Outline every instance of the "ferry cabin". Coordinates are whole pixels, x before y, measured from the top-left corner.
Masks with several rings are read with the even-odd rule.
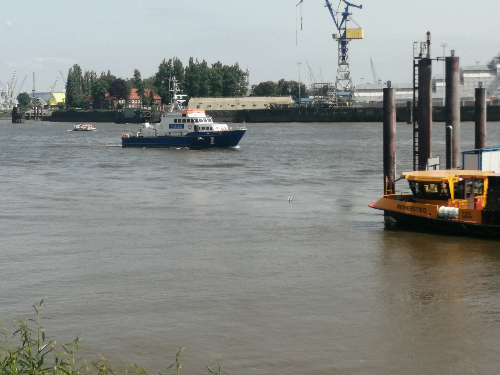
[[[403,214],[432,218],[448,219],[471,223],[491,225],[500,225],[500,174],[496,173],[473,170],[437,170],[433,171],[422,171],[404,172],[401,177],[407,179],[413,195],[387,195],[378,200],[373,207]]]

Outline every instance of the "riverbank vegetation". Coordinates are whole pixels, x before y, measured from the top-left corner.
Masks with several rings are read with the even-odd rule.
[[[95,71],[83,71],[77,63],[69,69],[66,84],[66,107],[85,108],[85,102],[89,95],[93,96],[95,107],[101,109],[106,93],[120,100],[127,100],[132,88],[137,89],[138,94],[142,99],[143,105],[148,106],[154,98],[143,95],[146,89],[152,90],[160,96],[164,104],[170,103],[171,95],[169,81],[172,77],[176,78],[183,93],[190,97],[223,96],[227,97],[242,96],[247,95],[247,80],[248,74],[239,67],[238,63],[231,65],[224,65],[220,62],[209,65],[205,60],[201,61],[190,58],[188,63],[185,67],[178,58],[164,59],[160,64],[157,71],[153,76],[143,79],[139,70],[135,69],[132,78],[123,79],[115,76],[109,71],[107,73],[102,72],[99,77]]]
[[[41,310],[45,299],[34,305],[36,319],[29,319],[30,324],[34,324],[33,328],[22,318],[15,318],[14,326],[9,328],[15,332],[9,335],[9,329],[3,323],[3,337],[0,341],[0,375],[116,375],[120,374],[113,369],[105,357],[101,356],[96,360],[84,360],[77,357],[81,340],[77,337],[72,342],[60,345],[46,333],[41,323]],[[180,347],[171,364],[165,367],[165,371],[158,374],[162,375],[172,374],[180,375],[182,366],[180,354],[184,348]],[[214,365],[206,366],[207,373],[220,375],[227,373],[221,369],[219,358],[211,358]],[[129,364],[124,373],[131,373],[147,375],[145,368],[134,364]]]
[[[170,78],[175,77],[179,83],[180,88],[188,101],[191,97],[228,97],[257,96],[281,96],[306,97],[306,86],[295,81],[287,81],[283,79],[276,82],[272,81],[266,81],[250,87],[248,82],[249,72],[241,69],[238,63],[227,65],[220,62],[209,64],[204,60],[200,61],[191,57],[185,66],[176,56],[169,59],[165,59],[159,64],[157,72],[150,77],[142,78],[139,70],[135,68],[132,78],[121,78],[114,75],[110,71],[98,73],[94,71],[83,70],[78,64],[74,64],[68,71],[65,89],[66,96],[64,103],[57,103],[60,110],[71,108],[85,108],[87,99],[92,95],[93,99],[93,108],[102,109],[107,94],[119,100],[127,102],[132,88],[136,88],[143,106],[150,106],[154,101],[153,92],[159,95],[163,104],[171,103]],[[31,99],[27,93],[22,93],[17,97],[21,108],[30,107]],[[146,90],[150,90],[149,95],[145,95]]]

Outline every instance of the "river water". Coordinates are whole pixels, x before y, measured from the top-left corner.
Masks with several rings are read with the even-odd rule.
[[[1,209],[0,214],[0,320],[10,328],[14,317],[34,318],[32,305],[47,297],[42,313],[45,332],[60,344],[81,337],[80,357],[95,361],[102,353],[119,372],[132,362],[144,367],[149,373],[166,372],[180,346],[183,374],[204,374],[211,357],[220,357],[221,368],[231,374],[491,374],[500,369],[500,242],[482,239],[384,229],[382,213],[366,206],[382,194],[382,125],[370,123],[315,123],[247,124],[248,131],[238,148],[225,150],[151,149],[121,149],[120,134],[136,129],[137,125],[97,124],[97,132],[69,132],[73,124],[45,122],[18,124],[0,120]],[[398,173],[411,169],[412,126],[400,123],[397,130]],[[444,123],[434,123],[433,155],[444,157]],[[473,149],[474,123],[462,123],[462,150]],[[500,146],[500,123],[488,123],[488,146]],[[403,182],[396,189],[406,191]]]

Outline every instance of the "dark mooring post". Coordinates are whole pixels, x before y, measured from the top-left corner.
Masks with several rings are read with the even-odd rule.
[[[411,101],[407,101],[406,106],[407,124],[412,124],[413,122],[413,102]]]
[[[445,82],[446,86],[445,111],[445,116],[446,126],[452,126],[452,138],[451,145],[446,144],[446,155],[451,155],[451,164],[446,160],[447,169],[458,169],[461,163],[460,136],[460,104],[459,85],[460,81],[459,58],[454,56],[454,52],[452,49],[452,56],[446,57],[445,62]],[[447,149],[451,146],[451,150]]]
[[[475,149],[482,149],[486,147],[486,92],[485,88],[482,88],[482,84],[483,83],[479,82],[479,88],[475,88]]]
[[[391,82],[387,82],[388,87],[383,89],[383,158],[384,178],[385,194],[395,194],[396,156],[396,109],[394,88],[390,88]]]
[[[419,144],[418,153],[418,170],[426,170],[427,165],[427,161],[432,155],[432,97],[431,93],[432,87],[432,63],[430,58],[423,58],[419,60],[418,67],[418,72],[419,76],[418,83],[418,122],[419,126],[418,133],[418,140]]]
[[[451,148],[453,136],[453,128],[451,125],[447,125],[446,128],[446,169],[451,169],[452,151],[452,146]]]

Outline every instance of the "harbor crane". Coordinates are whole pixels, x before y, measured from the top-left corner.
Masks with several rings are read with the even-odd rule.
[[[16,92],[15,97],[17,100],[17,97],[19,94],[21,90],[27,79],[27,75],[26,74],[22,82]]]
[[[378,78],[376,73],[374,64],[372,58],[370,57],[371,68],[374,82],[374,84],[381,83],[381,80]]]
[[[351,7],[362,9],[362,5],[355,5],[345,0],[341,0],[337,9],[338,9],[343,2],[345,4],[345,8],[343,12],[333,10],[332,6],[329,0],[325,0],[326,5],[331,15],[338,33],[333,34],[333,38],[338,42],[338,62],[335,86],[336,99],[340,99],[345,102],[352,102],[354,92],[350,70],[349,57],[349,42],[354,39],[363,39],[363,29],[351,18],[351,14],[348,9]],[[358,28],[348,28],[348,22],[352,21]],[[304,0],[300,0],[297,5],[302,4]]]
[[[62,72],[59,70],[58,70],[65,86],[66,86],[66,79]]]
[[[315,76],[308,62],[306,60],[306,63],[308,67],[312,81],[314,82],[312,83],[317,83],[316,77]]]
[[[59,78],[57,75],[54,83],[50,88],[50,93],[53,94],[55,87],[58,81],[58,77]]]

